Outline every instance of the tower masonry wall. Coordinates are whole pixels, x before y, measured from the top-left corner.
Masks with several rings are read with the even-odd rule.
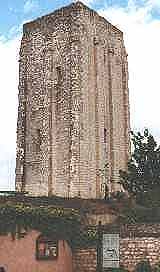
[[[127,57],[124,45],[122,32],[113,26],[94,11],[89,9],[81,3],[77,2],[31,22],[24,25],[24,31],[20,49],[19,82],[19,101],[17,130],[16,190],[25,191],[32,195],[54,195],[66,197],[100,198],[104,196],[105,183],[108,183],[110,190],[114,190],[119,179],[119,169],[125,169],[129,154],[129,114]],[[107,162],[108,170],[105,176],[99,175],[99,169],[102,169]]]

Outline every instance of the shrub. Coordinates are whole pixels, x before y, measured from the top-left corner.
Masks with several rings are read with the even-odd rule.
[[[127,270],[122,266],[121,266],[117,268],[111,268],[107,270],[110,272],[127,272]]]
[[[156,264],[154,268],[154,272],[160,272],[160,262]]]
[[[151,272],[152,271],[150,263],[148,259],[146,259],[140,262],[136,265],[135,272]]]

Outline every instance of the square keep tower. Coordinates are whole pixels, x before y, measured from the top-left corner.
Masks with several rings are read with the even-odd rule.
[[[32,195],[55,195],[65,197],[100,198],[104,197],[106,182],[110,190],[114,190],[118,187],[117,183],[119,179],[119,169],[125,169],[129,154],[129,131],[130,127],[129,120],[128,77],[127,56],[124,45],[123,33],[95,12],[80,2],[72,4],[24,25],[23,37],[21,44],[19,66],[19,101],[17,131],[16,191],[25,191]],[[107,162],[108,168],[105,175],[100,175],[100,171]]]

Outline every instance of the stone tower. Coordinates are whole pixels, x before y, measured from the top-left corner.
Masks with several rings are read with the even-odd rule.
[[[19,64],[19,101],[17,131],[16,191],[26,191],[32,195],[54,195],[66,197],[99,198],[104,196],[105,181],[109,184],[110,190],[114,190],[119,177],[119,169],[125,169],[129,154],[129,113],[127,56],[124,45],[122,32],[79,1],[24,25],[23,36],[21,44]],[[98,170],[103,168],[108,162],[108,170],[106,175],[100,175]]]

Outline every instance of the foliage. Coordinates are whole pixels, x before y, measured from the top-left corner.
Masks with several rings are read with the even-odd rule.
[[[123,186],[125,190],[126,190],[131,194],[137,196],[139,195],[140,197],[151,190],[155,188],[160,188],[160,148],[157,144],[153,136],[149,133],[147,128],[142,135],[139,131],[137,134],[132,132],[131,135],[132,135],[131,139],[133,146],[133,152],[130,160],[128,163],[128,167],[127,171],[120,170],[120,182]]]
[[[84,229],[81,223],[81,217],[78,211],[74,209],[68,208],[57,207],[52,205],[42,205],[38,206],[31,204],[26,204],[22,202],[16,203],[12,201],[8,201],[4,203],[0,203],[0,235],[4,235],[10,233],[14,239],[16,237],[20,238],[25,229],[26,233],[30,230],[36,230],[45,235],[50,236],[56,237],[60,239],[64,239],[68,241],[72,247],[87,247],[91,245],[96,245],[98,237],[96,227],[92,228]]]
[[[80,224],[80,216],[76,210],[56,207],[50,206],[41,206],[37,207],[32,205],[26,205],[23,203],[16,203],[9,202],[0,204],[0,234],[4,234],[11,233],[13,238],[17,232],[20,233],[22,229],[27,230],[36,230],[44,234],[49,235],[62,235],[71,239],[76,233]]]
[[[156,272],[160,272],[160,262],[156,264],[153,271]]]
[[[108,269],[108,271],[113,272],[127,272],[127,270],[122,266],[121,266],[117,268],[112,268]]]
[[[147,192],[142,193],[137,195],[136,197],[137,203],[146,207],[152,208],[156,208],[160,207],[160,186],[158,186],[152,189]]]
[[[152,271],[150,263],[148,259],[145,259],[136,265],[135,272],[151,272]]]
[[[77,237],[74,240],[72,244],[76,247],[81,248],[87,248],[91,246],[96,246],[98,242],[98,232],[96,228],[87,228],[89,229],[84,229],[79,232]]]
[[[128,197],[125,192],[121,191],[114,191],[116,192],[111,192],[109,200],[112,201],[117,201],[115,202],[120,201],[121,202],[129,200],[128,199]]]
[[[126,207],[124,209],[119,217],[119,220],[124,223],[132,224],[139,223],[159,223],[160,221],[160,209],[158,208],[150,208],[138,207],[134,207],[130,208]]]

